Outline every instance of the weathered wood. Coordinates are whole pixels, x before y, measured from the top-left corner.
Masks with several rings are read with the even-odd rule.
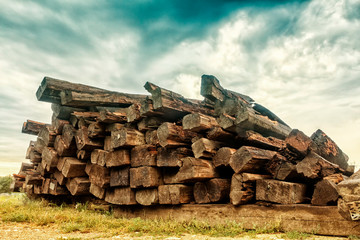
[[[96,122],[89,124],[88,129],[88,136],[91,138],[104,138],[106,133],[105,132],[105,125],[99,122]]]
[[[67,178],[78,177],[86,176],[87,175],[85,171],[86,163],[79,160],[75,158],[70,157],[66,157],[65,160],[64,164],[61,170],[63,175]]]
[[[66,144],[62,135],[57,135],[55,139],[54,146],[54,148],[59,156],[64,156],[62,157],[69,156],[75,156],[76,154],[77,148],[75,143],[73,142],[69,145]]]
[[[49,187],[51,179],[49,178],[45,178],[45,180],[44,180],[41,188],[42,190],[42,194],[49,194]]]
[[[335,183],[329,180],[325,179],[323,179],[316,184],[315,187],[311,202],[312,205],[318,205],[322,206],[329,205],[335,205],[339,196],[338,192],[337,191],[337,187]]]
[[[72,125],[68,124],[67,124],[63,126],[62,137],[65,144],[68,147],[74,143],[75,143],[75,140],[76,130]]]
[[[226,114],[221,114],[217,119],[217,121],[221,128],[225,130],[233,133],[237,133],[236,130],[236,123],[235,125],[236,118],[228,115]],[[240,135],[242,131],[243,132],[242,130],[240,133]]]
[[[59,160],[59,157],[56,150],[54,148],[50,147],[45,147],[43,150],[42,154],[42,158],[46,163],[46,169],[48,172],[52,172],[55,171],[56,168]]]
[[[182,126],[178,126],[173,123],[165,122],[158,128],[157,133],[160,144],[163,147],[173,147],[184,146],[190,143],[191,143],[191,139],[197,135],[196,133],[189,131],[183,130]]]
[[[106,156],[108,153],[109,152],[101,149],[96,149],[91,152],[91,162],[92,164],[96,164],[100,166],[105,166],[106,162]]]
[[[218,177],[218,174],[215,169],[211,161],[189,157],[187,157],[182,159],[182,165],[179,170],[177,177],[180,182],[194,182],[206,180],[213,178]]]
[[[40,131],[43,127],[47,126],[47,124],[30,120],[27,120],[27,121],[23,123],[22,129],[22,133],[24,133],[34,135],[38,135]]]
[[[339,183],[337,186],[338,193],[340,197],[338,200],[338,210],[342,217],[343,216],[345,219],[350,220],[360,220],[359,208],[360,204],[360,179],[356,178],[355,179],[351,179],[345,180]]]
[[[105,198],[105,194],[106,190],[105,189],[98,186],[93,183],[90,184],[89,192],[93,195],[99,199],[103,199]]]
[[[100,111],[100,116],[96,119],[98,119],[98,121],[109,124],[110,123],[123,123],[127,122],[127,115],[125,111],[125,109],[119,108],[117,108],[116,111],[114,111],[104,110]]]
[[[164,121],[164,119],[163,118],[155,117],[146,117],[142,119],[142,120],[137,123],[137,127],[139,131],[144,132],[144,131],[157,129]]]
[[[140,146],[135,146],[131,151],[131,167],[150,166],[157,166],[156,161],[158,152],[157,151],[156,147],[152,145],[138,145]]]
[[[158,187],[159,203],[162,204],[168,204],[175,205],[189,203],[194,200],[193,199],[193,188],[194,187],[185,185],[179,184],[175,184],[177,185],[162,185]]]
[[[92,93],[72,91],[73,90],[63,90],[60,94],[61,100],[61,104],[71,106],[81,107],[98,106],[121,107],[127,107],[135,103],[138,103],[146,98],[146,95],[134,94],[130,94],[117,92],[113,92],[107,91]]]
[[[207,203],[225,201],[229,199],[230,187],[230,180],[228,179],[224,179],[216,178],[205,182],[199,182],[195,183],[194,188],[194,198],[196,203]]]
[[[248,172],[252,173],[263,172],[268,161],[273,158],[273,157],[276,153],[276,152],[253,147],[245,146],[244,146],[239,149],[231,156],[229,164],[234,171],[235,173],[244,172]]]
[[[40,163],[42,159],[41,156],[41,154],[36,151],[34,146],[34,149],[30,152],[29,156],[30,154],[30,162],[35,163]]]
[[[196,132],[199,132],[206,131],[218,126],[218,124],[215,118],[210,116],[199,113],[193,113],[185,116],[182,120],[182,125],[184,130],[188,130]]]
[[[154,109],[161,109],[161,111],[166,112],[174,118],[180,118],[184,116],[189,113],[197,113],[197,112],[209,115],[212,115],[213,110],[205,106],[202,102],[198,100],[186,99],[181,95],[171,91],[167,90],[149,82],[147,82],[144,87],[147,91],[151,93],[153,102]]]
[[[111,137],[112,136],[105,136],[104,141],[104,150],[107,151],[112,151],[114,150],[112,146]]]
[[[91,163],[91,161],[87,161],[86,164],[85,168],[85,172],[88,176],[90,173],[91,169],[94,164]]]
[[[214,102],[215,100],[224,101],[226,97],[227,98],[236,98],[236,99],[244,101],[246,103],[251,103],[255,101],[248,96],[238,93],[224,89],[220,84],[219,80],[214,76],[210,75],[202,75],[201,80],[201,95],[205,97]]]
[[[154,145],[156,146],[160,145],[160,144],[157,134],[157,130],[147,130],[145,133],[145,140],[146,144]]]
[[[40,131],[38,135],[38,138],[42,139],[43,143],[44,141],[45,146],[53,147],[55,141],[56,135],[56,134],[51,126],[44,126]]]
[[[122,166],[126,166],[131,164],[130,159],[130,151],[127,149],[120,149],[118,150],[117,150],[109,152],[105,155],[105,159],[106,167],[113,167]]]
[[[285,140],[287,148],[294,152],[298,155],[300,159],[304,158],[310,151],[317,151],[317,147],[315,143],[311,140],[311,138],[307,136],[301,131],[297,129],[293,129]]]
[[[57,169],[61,172],[65,163],[66,159],[70,157],[60,157],[57,164]]]
[[[59,135],[57,134],[62,134],[63,128],[65,124],[70,124],[70,122],[69,121],[60,119],[55,117],[52,122],[53,129],[56,134]]]
[[[110,169],[105,167],[100,166],[96,164],[94,164],[91,168],[89,174],[88,173],[90,182],[102,188],[106,188],[110,186]]]
[[[239,140],[240,140],[245,144],[243,145],[253,146],[264,149],[269,150],[278,151],[281,149],[285,148],[286,145],[284,141],[280,139],[272,137],[265,137],[258,133],[253,131],[244,131],[238,134]]]
[[[30,153],[36,150],[34,150],[35,142],[36,141],[31,141],[30,140],[29,145],[27,149],[25,158],[28,159],[30,159]]]
[[[343,181],[345,176],[339,173],[337,174],[333,174],[323,178],[324,179],[328,180],[336,184],[338,184]]]
[[[69,192],[66,188],[65,186],[61,186],[58,182],[57,180],[53,179],[51,179],[49,185],[49,194],[57,196],[60,195],[68,195],[69,193]]]
[[[61,104],[60,92],[64,90],[72,90],[76,91],[93,93],[98,92],[109,92],[106,90],[102,89],[85,85],[81,84],[74,83],[49,77],[44,77],[36,93],[36,96],[39,101],[43,101],[48,102]]]
[[[134,168],[130,168],[130,187],[133,188],[147,188],[156,187],[162,184],[162,177],[161,172],[159,168],[153,167],[144,166],[142,167]]]
[[[215,127],[208,131],[206,136],[207,136],[208,139],[216,141],[224,142],[232,146],[238,144],[235,144],[235,137],[232,133],[225,131],[220,127]]]
[[[159,203],[158,189],[156,188],[152,189],[141,189],[137,190],[135,196],[138,203],[145,206],[155,205]]]
[[[200,139],[196,141],[191,145],[195,158],[202,158],[211,159],[216,154],[217,150],[223,146],[224,144],[220,142],[214,141],[204,138],[200,138]]]
[[[237,133],[240,133],[244,131],[251,130],[261,133],[264,136],[270,136],[275,137],[280,139],[284,139],[288,136],[292,129],[286,125],[280,123],[276,121],[269,119],[268,117],[257,114],[253,109],[245,108],[238,112],[235,120],[236,128]]]
[[[169,167],[163,167],[165,168],[161,168],[163,177],[164,184],[178,184],[182,183],[178,180],[178,175],[177,175],[179,168]]]
[[[295,204],[304,202],[306,199],[306,186],[305,184],[280,181],[271,179],[261,179],[256,181],[256,200],[261,201],[266,201],[278,203],[283,204]]]
[[[125,187],[130,185],[130,171],[129,173],[130,167],[114,167],[110,169],[110,187]]]
[[[71,120],[72,113],[75,112],[82,112],[87,111],[86,109],[82,108],[76,108],[67,106],[59,105],[61,104],[52,103],[51,106],[51,108],[53,112],[53,116],[59,119],[67,120]]]
[[[126,112],[127,122],[132,122],[140,120],[141,118],[140,110],[141,104],[132,104],[132,105],[127,108],[126,107]],[[139,101],[141,102],[144,100]]]
[[[311,138],[317,146],[317,153],[328,161],[338,165],[341,168],[345,170],[348,168],[348,157],[338,146],[329,136],[325,134],[322,130],[318,129],[315,133],[312,134]]]
[[[43,181],[43,178],[40,174],[36,175],[32,175],[28,174],[27,176],[26,174],[25,180],[25,184],[28,185],[41,185]]]
[[[70,114],[78,118],[79,121],[84,120],[85,120],[89,123],[94,122],[100,117],[100,113],[98,112],[82,111],[84,112],[74,112]],[[80,129],[79,123],[78,121],[78,125]]]
[[[82,127],[82,128],[78,130],[75,136],[76,146],[77,144],[77,149],[80,150],[91,151],[97,148],[103,148],[104,142],[103,144],[103,139],[90,139],[88,135],[88,130],[86,127]]]
[[[191,150],[187,148],[182,147],[173,149],[171,148],[165,148],[161,147],[159,148],[158,149],[157,162],[157,166],[160,167],[179,167],[183,164],[182,163],[181,159],[189,156],[193,156],[193,154]]]
[[[126,128],[124,127],[119,130],[112,131],[111,134],[112,147],[115,149],[115,148],[124,147],[131,147],[139,145],[145,144],[145,138],[144,134],[136,130],[131,128]]]
[[[69,191],[73,196],[82,195],[86,195],[90,194],[89,192],[90,188],[90,184],[91,184],[88,177],[74,177],[76,178],[72,178],[67,181],[66,186]]]
[[[275,178],[273,179],[281,180],[290,181],[301,178],[300,177],[300,173],[299,175],[296,169],[296,164],[295,164],[290,161],[289,161],[283,156],[278,153],[274,155],[274,156],[267,164],[266,170]]]
[[[53,175],[54,175],[54,178],[58,181],[56,182],[60,185],[65,185],[67,180],[67,178],[63,175],[61,171],[57,170],[58,171],[55,171]]]
[[[341,173],[342,171],[339,167],[339,166],[326,160],[322,157],[314,152],[310,152],[301,162],[297,163],[296,168],[297,172],[307,179],[311,179],[315,180],[317,179],[321,179],[327,176],[337,173]]]
[[[226,147],[222,147],[217,151],[212,160],[215,167],[225,167],[229,166],[231,157],[237,150],[232,148]]]
[[[112,189],[106,190],[105,201],[113,204],[122,205],[133,205],[137,204],[135,196],[135,192],[133,189],[129,188],[116,188]]]
[[[238,174],[234,174],[232,177],[231,181],[230,198],[230,202],[234,205],[239,205],[246,204],[253,200],[255,196],[255,184],[256,180],[263,179],[269,179],[272,177],[269,175],[254,174],[248,173],[240,173]]]

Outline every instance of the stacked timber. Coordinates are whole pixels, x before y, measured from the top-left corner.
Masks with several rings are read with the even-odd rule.
[[[330,137],[319,129],[310,138],[299,130],[290,128],[283,120],[248,96],[225,89],[214,76],[203,75],[201,79],[201,92],[203,100],[187,99],[181,95],[148,82],[143,86],[151,95],[126,94],[45,77],[36,94],[38,100],[50,102],[53,115],[50,125],[29,120],[23,124],[23,133],[38,135],[36,141],[31,142],[27,151],[26,157],[31,163],[22,166],[16,182],[27,194],[45,197],[53,195],[69,196],[86,195],[117,205],[134,205],[138,204],[146,206],[162,204],[171,205],[193,203],[229,203],[236,205],[267,202],[281,204],[291,204],[306,203],[316,205],[334,205],[340,202],[344,206],[360,204],[360,190],[353,188],[359,177],[347,184],[344,180],[353,174],[355,167],[348,165],[348,158]]]

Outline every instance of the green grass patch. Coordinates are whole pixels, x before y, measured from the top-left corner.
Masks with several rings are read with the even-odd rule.
[[[281,235],[281,237],[288,239],[293,239],[302,240],[307,239],[313,236],[313,235],[306,233],[304,233],[296,231],[290,231],[288,232],[287,232]]]
[[[44,200],[31,200],[27,198],[25,194],[18,194],[7,196],[0,196],[0,221],[5,222],[9,222],[30,223],[39,226],[47,226],[54,227],[64,233],[78,232],[85,233],[89,232],[96,233],[101,233],[105,237],[109,237],[124,234],[130,234],[137,237],[144,235],[161,236],[181,236],[185,234],[196,235],[204,235],[214,237],[256,236],[258,234],[278,234],[281,230],[279,221],[266,226],[254,226],[254,230],[245,230],[241,223],[231,222],[215,225],[202,221],[195,220],[187,221],[177,221],[170,219],[161,220],[163,219],[152,220],[137,218],[130,219],[122,218],[115,218],[111,212],[98,211],[90,210],[88,204],[79,203],[74,206],[70,206],[63,204],[59,206]],[[280,235],[285,239],[305,239],[313,235],[296,232],[289,232]]]
[[[13,178],[10,176],[0,176],[0,193],[10,193],[10,186],[13,181]]]

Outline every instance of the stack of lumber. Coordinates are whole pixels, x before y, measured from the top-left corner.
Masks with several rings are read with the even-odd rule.
[[[38,135],[36,141],[31,141],[26,156],[32,164],[23,164],[16,181],[27,194],[45,197],[52,195],[66,197],[70,196],[89,195],[115,205],[144,205],[200,203],[230,203],[234,205],[253,203],[269,203],[288,204],[307,203],[315,205],[334,205],[339,202],[347,207],[351,204],[360,203],[360,187],[349,187],[345,180],[354,173],[354,166],[348,165],[348,158],[330,137],[318,129],[310,138],[299,130],[290,128],[283,120],[248,96],[225,89],[214,76],[203,75],[201,79],[201,93],[203,100],[188,99],[177,93],[167,90],[149,82],[144,87],[151,94],[145,95],[120,93],[45,77],[36,94],[38,101],[50,102],[53,113],[51,125],[28,120],[23,126],[23,133]],[[341,207],[347,214],[351,211]],[[354,190],[338,190],[347,188]]]

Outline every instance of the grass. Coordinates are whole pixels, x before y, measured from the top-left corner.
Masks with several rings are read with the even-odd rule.
[[[10,184],[12,183],[13,179],[11,176],[0,176],[0,193],[9,193],[10,191]]]
[[[80,232],[85,233],[92,232],[100,233],[109,237],[124,234],[133,234],[137,236],[147,235],[158,236],[182,236],[183,234],[198,235],[204,235],[214,237],[224,237],[253,236],[257,234],[276,233],[280,233],[280,222],[273,225],[260,228],[255,228],[255,230],[245,230],[240,223],[230,222],[223,224],[211,225],[207,222],[194,220],[190,221],[159,220],[146,220],[138,218],[129,219],[121,218],[115,218],[111,212],[101,212],[88,209],[88,204],[78,204],[74,207],[63,204],[59,206],[48,202],[44,200],[30,200],[23,194],[18,194],[9,196],[0,196],[0,221],[6,222],[30,223],[39,226],[46,226],[53,227],[59,230],[63,233]],[[290,232],[282,235],[282,238],[291,239],[305,239],[311,235],[295,232]]]

